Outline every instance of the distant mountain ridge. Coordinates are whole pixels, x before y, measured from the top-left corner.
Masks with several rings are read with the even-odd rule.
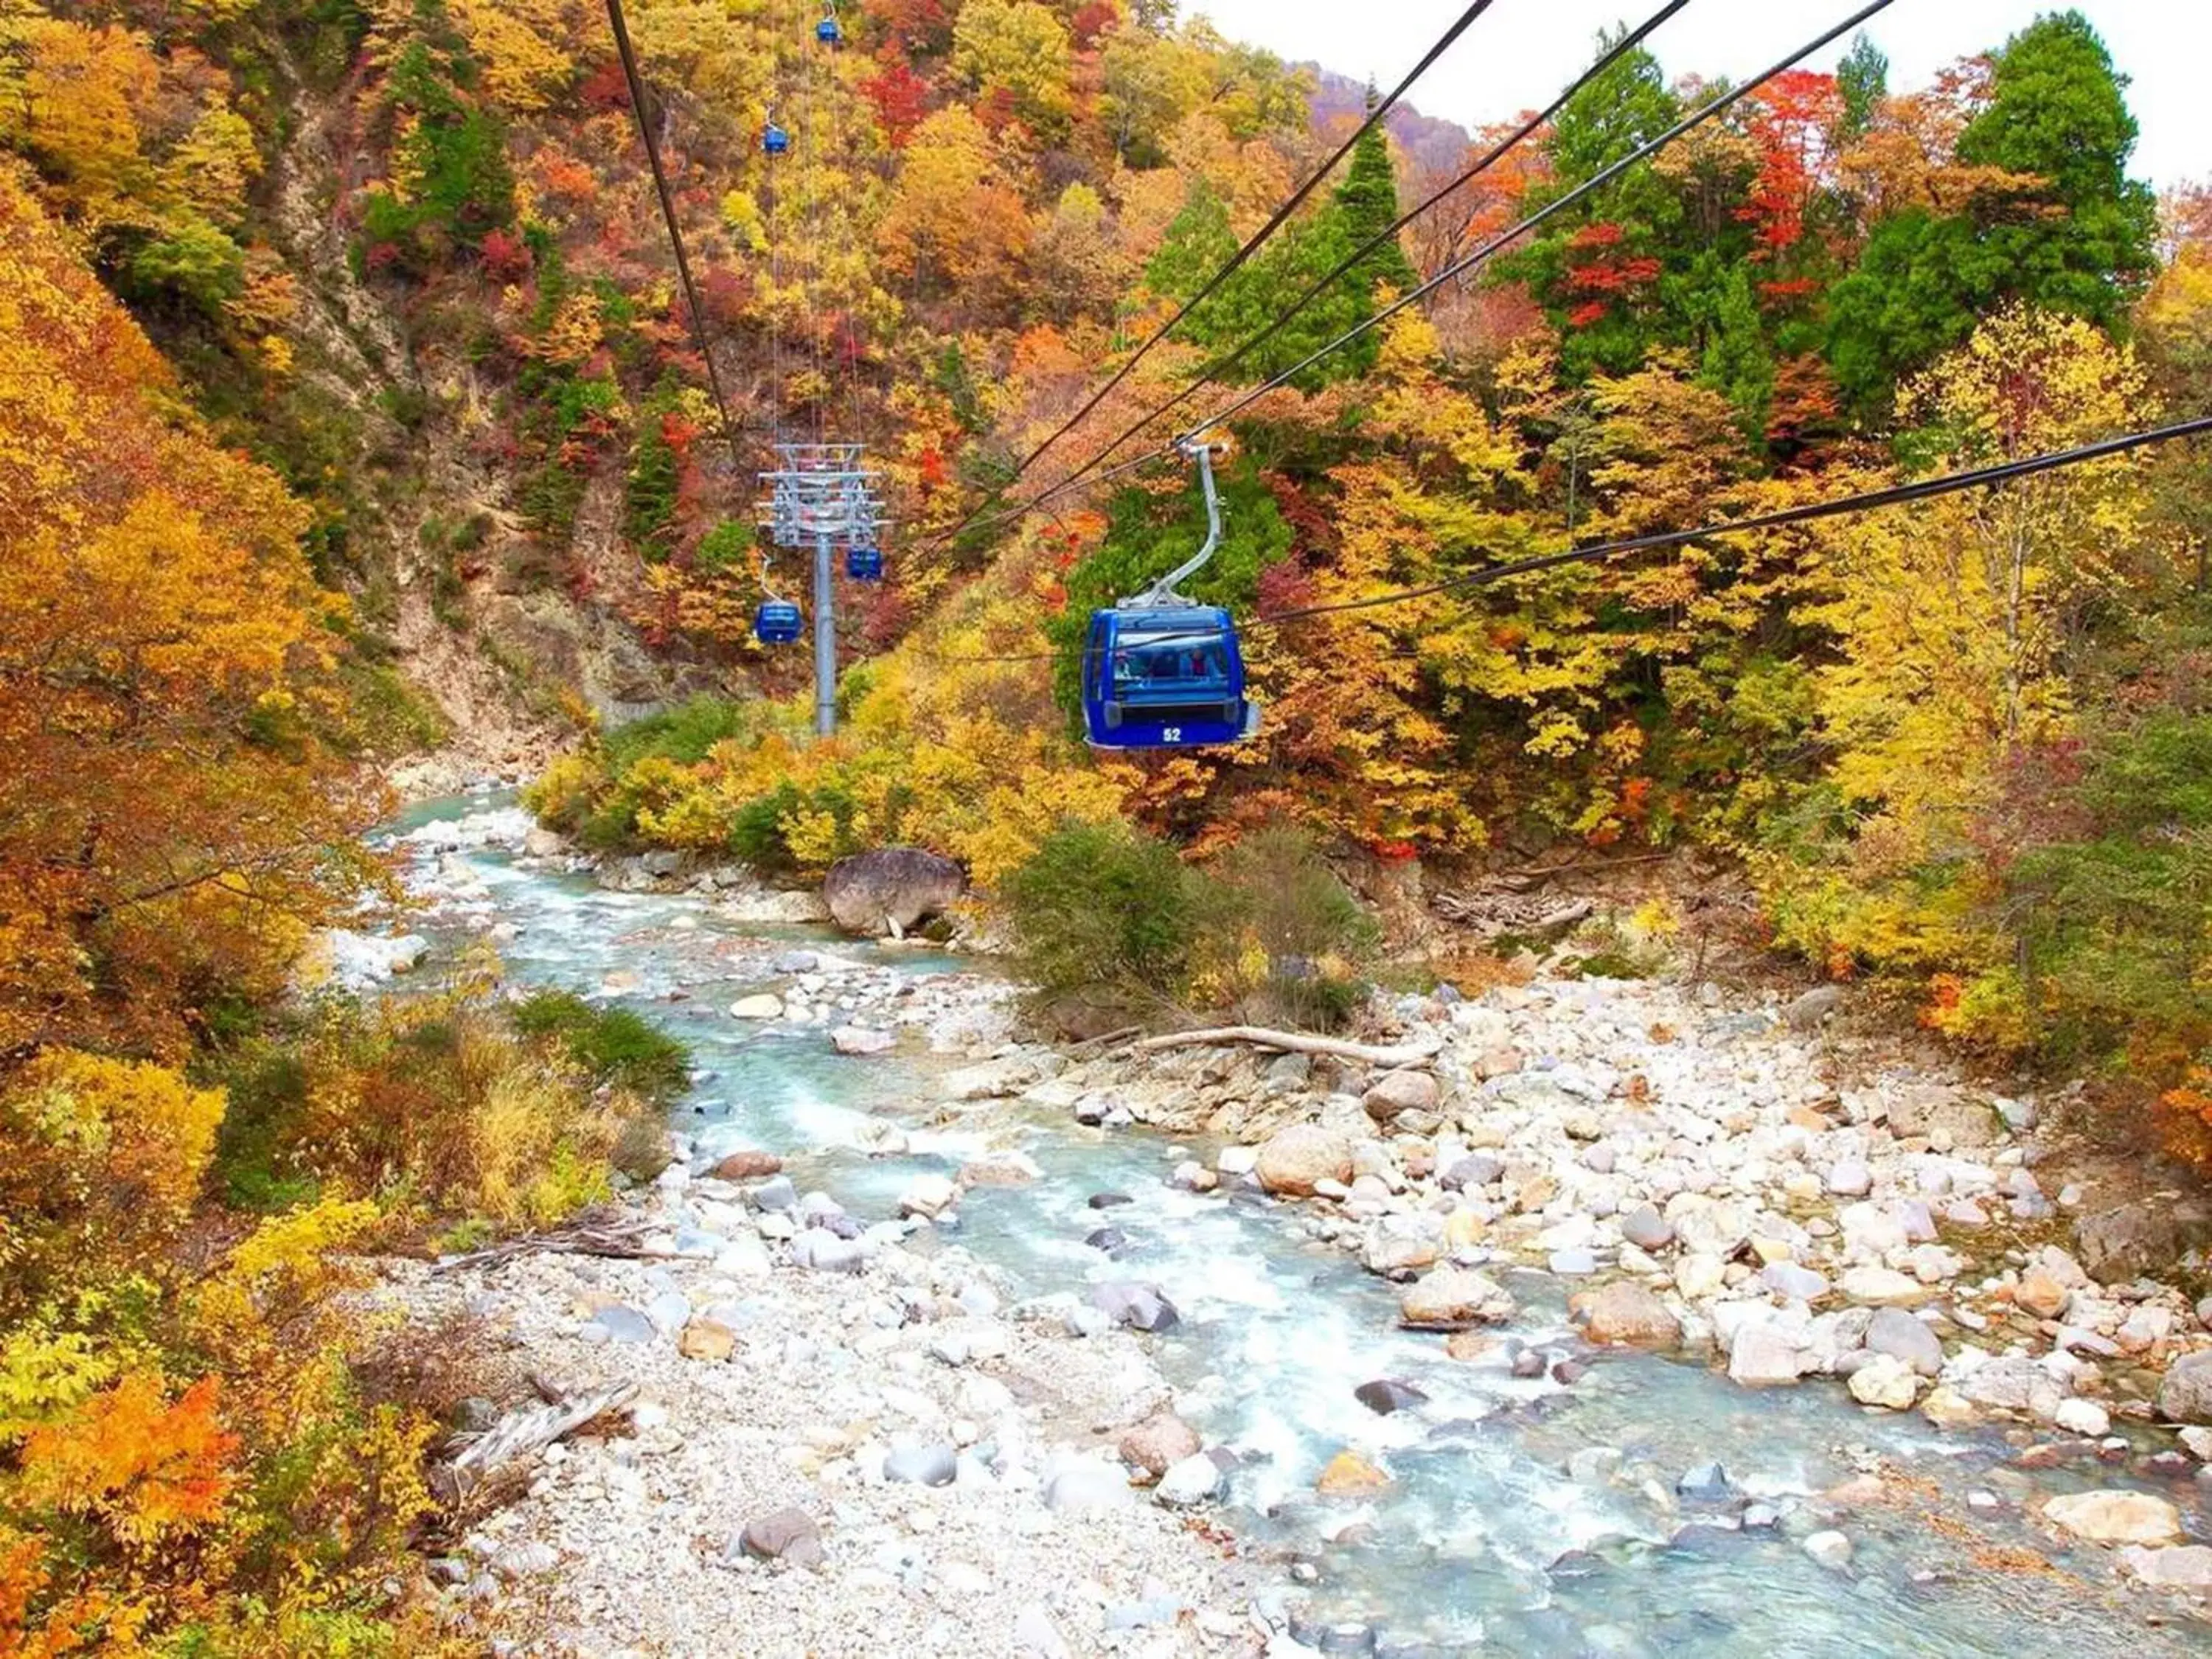
[[[1467,128],[1449,119],[1425,115],[1402,100],[1386,118],[1386,127],[1407,157],[1415,173],[1434,167],[1449,167],[1460,162],[1471,140]],[[1297,66],[1311,72],[1316,88],[1310,101],[1315,128],[1324,129],[1341,117],[1363,117],[1369,89],[1365,82],[1310,62]]]

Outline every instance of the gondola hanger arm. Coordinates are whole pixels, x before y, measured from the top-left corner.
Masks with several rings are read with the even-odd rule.
[[[1144,607],[1188,604],[1176,591],[1180,584],[1204,568],[1214,557],[1220,540],[1222,524],[1220,504],[1212,467],[1214,454],[1226,452],[1226,445],[1197,438],[1179,440],[1176,447],[1196,462],[1206,510],[1208,530],[1205,542],[1194,557],[1166,574],[1129,604]]]

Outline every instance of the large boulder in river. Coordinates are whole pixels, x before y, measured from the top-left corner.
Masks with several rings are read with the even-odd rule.
[[[2075,1224],[2075,1254],[2090,1277],[2103,1284],[2120,1284],[2147,1274],[2155,1275],[2168,1268],[2212,1231],[2203,1205],[2187,1201],[2140,1200],[2083,1216]]]
[[[965,889],[963,872],[953,860],[921,848],[893,846],[858,854],[838,861],[830,869],[822,895],[835,923],[846,933],[867,937],[906,931],[946,909],[959,899]]]
[[[2102,1545],[2159,1546],[2180,1543],[2182,1535],[2179,1513],[2172,1504],[2152,1494],[2120,1491],[2091,1491],[2052,1498],[2043,1505],[2043,1518],[2074,1535]]]
[[[2156,1399],[2159,1413],[2169,1421],[2200,1425],[2212,1425],[2212,1350],[2185,1355],[2166,1372]]]
[[[1619,1280],[1596,1289],[1577,1292],[1571,1300],[1571,1312],[1584,1323],[1589,1339],[1595,1344],[1656,1348],[1668,1348],[1681,1341],[1682,1328],[1679,1320],[1650,1289],[1632,1280]]]
[[[1511,1294],[1485,1274],[1473,1269],[1449,1267],[1433,1271],[1407,1287],[1401,1296],[1400,1323],[1410,1329],[1461,1331],[1481,1324],[1501,1322],[1512,1317],[1516,1307]]]
[[[1296,1124],[1280,1130],[1260,1146],[1255,1171],[1263,1189],[1278,1196],[1313,1197],[1319,1182],[1349,1182],[1353,1175],[1352,1144],[1342,1135],[1314,1124]]]

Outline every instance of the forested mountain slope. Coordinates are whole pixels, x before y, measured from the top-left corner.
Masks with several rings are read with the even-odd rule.
[[[1233,752],[1094,766],[1069,741],[1062,649],[1085,607],[1158,573],[1199,531],[1188,480],[1156,466],[1027,517],[972,513],[1176,301],[1189,297],[1352,120],[1313,121],[1302,74],[1148,7],[906,0],[850,11],[832,48],[807,7],[635,4],[631,21],[737,432],[716,418],[600,10],[576,3],[395,0],[360,9],[23,7],[9,20],[4,130],[29,198],[150,329],[217,436],[275,466],[311,516],[302,544],[319,580],[353,596],[338,665],[397,726],[429,724],[380,665],[400,650],[468,728],[627,717],[700,690],[734,700],[678,752],[605,773],[571,762],[548,787],[549,811],[601,834],[725,846],[800,870],[885,837],[933,839],[994,884],[1066,816],[1135,817],[1204,848],[1283,813],[1389,855],[1474,850],[1506,835],[1714,842],[1751,861],[1780,938],[1840,973],[1891,968],[1922,977],[1936,1022],[2019,1042],[2078,1016],[2106,1038],[2159,1004],[2173,1057],[2194,1048],[2190,929],[2150,938],[2116,882],[2196,883],[2194,836],[2151,835],[2200,738],[2191,688],[2203,494],[2185,453],[2122,459],[1989,495],[1253,631],[1266,734]],[[2053,15],[1923,88],[1895,88],[1864,41],[1832,76],[1791,70],[1247,410],[1227,429],[1228,541],[1195,591],[1260,617],[1446,578],[1565,543],[1686,526],[2090,439],[2203,403],[2203,214],[2131,180],[2125,92],[2087,24]],[[897,519],[888,583],[848,594],[849,740],[803,754],[775,732],[804,665],[754,644],[746,627],[762,587],[751,477],[775,436],[834,433],[868,441]],[[1711,94],[1636,48],[1516,147],[1221,374],[1228,386],[1296,362],[1451,258],[1594,176]],[[1449,175],[1367,138],[1330,184],[1021,482],[1049,485]]]
[[[751,478],[777,434],[866,440],[897,518],[888,583],[848,594],[848,649],[867,659],[845,681],[853,740],[809,755],[743,738],[603,782],[567,767],[556,810],[605,834],[721,844],[803,869],[885,836],[933,838],[994,882],[1068,811],[1136,816],[1206,847],[1280,812],[1391,854],[1476,849],[1505,834],[1716,841],[1753,860],[1781,938],[1832,967],[1933,975],[1933,1019],[2021,1038],[2054,984],[2105,985],[2110,882],[2080,867],[2140,840],[2142,805],[2118,779],[2182,765],[2197,727],[2189,700],[2202,496],[2183,453],[2122,461],[1919,512],[1706,544],[1671,556],[1258,630],[1250,643],[1268,730],[1239,750],[1132,768],[1081,760],[1044,659],[1092,604],[1157,573],[1198,534],[1188,481],[1162,467],[947,537],[1176,301],[1191,295],[1353,119],[1313,121],[1301,73],[1146,7],[908,0],[848,12],[841,46],[817,41],[811,8],[635,4],[631,22],[738,432],[719,432],[602,14],[593,6],[397,0],[362,9],[29,7],[10,20],[5,130],[28,191],[164,346],[216,434],[273,465],[313,516],[304,543],[319,579],[353,595],[344,671],[366,684],[398,648],[468,728],[629,716],[691,691],[736,698],[708,735],[765,732],[805,666],[748,635],[761,579]],[[1685,526],[2081,441],[2201,405],[2203,216],[2130,180],[2125,94],[2086,23],[2047,17],[1924,88],[1892,88],[1869,43],[1832,76],[1791,70],[1245,413],[1229,430],[1227,546],[1197,591],[1261,616],[1444,578],[1564,543]],[[1472,185],[1462,186],[1224,374],[1230,386],[1297,361],[1449,258],[1595,174],[1709,96],[1637,48]],[[1332,184],[1023,479],[1048,486],[1450,173],[1366,140]],[[2188,837],[2140,848],[2160,881],[2187,878]],[[789,155],[763,153],[771,118],[794,136]],[[404,723],[395,681],[373,692]]]
[[[0,0],[0,1650],[439,1652],[391,1588],[427,1515],[431,1382],[362,1360],[349,1256],[376,1239],[460,1245],[556,1220],[659,1167],[659,1110],[686,1079],[684,1056],[634,1017],[556,994],[508,1008],[475,970],[426,1001],[291,1024],[274,1012],[313,933],[388,879],[358,836],[390,804],[375,779],[410,752],[537,777],[534,809],[596,848],[678,848],[799,880],[866,848],[917,842],[957,858],[981,893],[1060,929],[1031,964],[1112,984],[1148,1010],[1270,1005],[1318,1025],[1364,1005],[1375,930],[1331,871],[1457,868],[1541,847],[1595,858],[1698,848],[1745,876],[1765,937],[1822,977],[1874,980],[1925,1026],[1995,1054],[2091,1072],[2154,1110],[2161,1146],[2212,1164],[2212,634],[2203,444],[2171,444],[1919,503],[1484,581],[1498,566],[1586,544],[1705,526],[2082,444],[2212,410],[2212,206],[2133,179],[2127,89],[2079,15],[2037,16],[1925,87],[1894,86],[1869,40],[1830,74],[1787,70],[1611,178],[1721,88],[1637,46],[1471,183],[1436,126],[1369,132],[1241,269],[1218,273],[1362,118],[1314,78],[1146,0],[870,0],[836,14],[800,0],[629,0],[644,109],[588,0]],[[1263,728],[1235,747],[1107,759],[1082,744],[1073,654],[1088,615],[1188,557],[1205,523],[1176,435],[1222,444],[1223,545],[1189,592],[1238,616]],[[764,572],[755,498],[778,438],[864,441],[890,510],[887,581],[842,584],[842,735],[811,742],[805,656],[755,641]],[[678,286],[639,127],[663,153],[701,303]],[[1623,970],[1691,921],[1660,897],[1594,963]],[[1385,307],[1540,211],[1545,221],[1371,328]],[[1120,434],[1111,476],[1066,489]]]

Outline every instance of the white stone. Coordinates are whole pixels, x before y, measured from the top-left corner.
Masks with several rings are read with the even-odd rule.
[[[1801,1547],[1808,1557],[1824,1568],[1839,1570],[1848,1565],[1853,1556],[1853,1547],[1849,1538],[1840,1531],[1828,1529],[1814,1533],[1804,1540]]]
[[[1725,1263],[1721,1257],[1709,1253],[1693,1252],[1684,1255],[1676,1261],[1674,1271],[1676,1290],[1686,1299],[1696,1301],[1707,1300],[1719,1294],[1724,1285]]]
[[[2190,1545],[2160,1549],[2132,1545],[2119,1551],[2119,1562],[2132,1575],[2145,1583],[2160,1588],[2182,1589],[2202,1594],[2212,1591],[2212,1547]]]
[[[735,1018],[764,1021],[772,1021],[781,1018],[784,1012],[782,999],[772,993],[759,993],[740,998],[732,1004],[728,1012]]]
[[[1164,1506],[1175,1509],[1191,1508],[1218,1498],[1224,1484],[1224,1473],[1209,1455],[1201,1451],[1177,1461],[1163,1474],[1154,1491],[1155,1500]]]
[[[1811,1358],[1793,1334],[1773,1323],[1753,1323],[1739,1329],[1729,1349],[1729,1376],[1742,1387],[1768,1387],[1794,1384],[1812,1366]]]
[[[2042,1507],[2045,1520],[2088,1541],[2107,1545],[2165,1545],[2178,1542],[2182,1536],[2179,1513],[2172,1504],[2148,1493],[2119,1491],[2093,1491],[2051,1498]]]
[[[1049,1474],[1045,1485],[1045,1502],[1052,1510],[1064,1511],[1117,1506],[1131,1502],[1132,1495],[1126,1473],[1118,1466],[1094,1459],[1078,1459],[1070,1461]]]
[[[936,1218],[960,1202],[960,1188],[945,1175],[915,1175],[898,1197],[898,1212]]]
[[[1863,1266],[1849,1269],[1842,1275],[1839,1287],[1847,1299],[1861,1306],[1913,1306],[1927,1300],[1930,1294],[1929,1288],[1910,1275],[1877,1266]]]
[[[1909,1410],[1914,1403],[1917,1391],[1917,1378],[1911,1367],[1889,1354],[1878,1354],[1852,1372],[1847,1386],[1853,1397],[1862,1403],[1898,1411]]]
[[[1838,1163],[1828,1170],[1826,1178],[1826,1188],[1830,1194],[1842,1197],[1863,1198],[1872,1188],[1872,1173],[1864,1163],[1853,1159]]]
[[[2091,1438],[2101,1438],[2108,1433],[2111,1426],[2109,1415],[2104,1408],[2090,1401],[2077,1397],[2070,1397],[2059,1403],[2052,1419],[2057,1426],[2071,1433]]]

